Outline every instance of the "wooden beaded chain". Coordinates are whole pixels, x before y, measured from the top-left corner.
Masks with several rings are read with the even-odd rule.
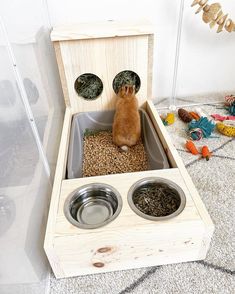
[[[235,22],[230,18],[228,18],[228,14],[224,14],[221,8],[221,4],[219,3],[214,3],[210,5],[208,4],[208,0],[194,0],[190,7],[192,7],[196,5],[199,5],[199,7],[195,13],[196,14],[200,12],[201,11],[203,11],[202,18],[205,23],[209,23],[210,28],[212,28],[216,25],[218,25],[217,32],[217,33],[221,32],[225,28],[226,31],[230,33],[234,31],[235,31]]]

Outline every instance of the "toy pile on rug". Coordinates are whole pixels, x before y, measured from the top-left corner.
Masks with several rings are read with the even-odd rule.
[[[183,108],[178,108],[178,116],[180,120],[185,124],[187,124],[186,132],[186,143],[184,143],[185,148],[193,155],[200,155],[208,161],[212,154],[209,149],[207,145],[202,146],[199,153],[199,147],[197,147],[193,141],[205,141],[205,139],[218,138],[220,136],[235,137],[235,95],[225,96],[224,106],[220,107],[216,106],[212,106],[216,109],[223,109],[223,112],[227,111],[224,115],[213,113],[214,109],[210,110],[210,114],[204,111],[199,107],[195,107],[194,109],[187,110]],[[175,121],[175,113],[167,113],[166,116],[161,115],[161,118],[165,126],[173,125]]]

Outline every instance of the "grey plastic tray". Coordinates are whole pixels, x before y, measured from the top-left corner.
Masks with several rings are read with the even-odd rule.
[[[67,179],[82,178],[83,151],[83,135],[86,129],[99,130],[111,130],[115,111],[99,111],[95,112],[89,112],[74,114],[72,122],[70,138],[68,154],[67,171]],[[163,169],[169,168],[169,164],[166,155],[156,132],[155,131],[150,119],[147,114],[143,109],[140,109],[141,125],[142,137],[145,148],[148,158],[150,170]]]

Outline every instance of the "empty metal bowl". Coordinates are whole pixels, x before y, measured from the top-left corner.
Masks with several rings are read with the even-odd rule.
[[[146,219],[156,221],[162,220],[166,220],[174,217],[178,215],[182,212],[185,207],[186,203],[186,199],[185,195],[183,191],[178,185],[173,182],[163,178],[153,177],[148,177],[150,178],[145,178],[138,181],[132,185],[128,193],[128,201],[129,205],[134,212],[138,215]],[[161,211],[162,213],[163,216],[161,216]]]
[[[64,211],[65,215],[69,222],[78,227],[84,229],[94,229],[105,225],[109,223],[115,219],[119,214],[121,210],[122,206],[122,200],[120,195],[118,191],[111,186],[106,184],[96,183],[85,185],[79,188],[70,194],[66,200],[64,206]]]

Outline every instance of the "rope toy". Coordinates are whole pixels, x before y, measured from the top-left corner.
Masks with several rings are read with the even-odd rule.
[[[162,117],[161,118],[163,122],[164,125],[167,126],[173,124],[175,121],[175,117],[174,113],[167,113],[167,114],[166,118]]]
[[[189,112],[182,108],[181,108],[178,110],[178,114],[180,118],[183,122],[187,123],[191,122],[193,118],[189,113]]]
[[[198,121],[194,120],[191,121],[188,126],[189,130],[189,135],[191,139],[195,140],[199,140],[202,138],[208,138],[214,130],[215,126],[215,124],[207,119],[206,117],[201,117]]]
[[[227,106],[231,106],[235,101],[235,95],[228,95],[226,96],[225,97],[225,105]]]
[[[217,130],[222,134],[229,137],[235,137],[235,126],[229,125],[227,125],[221,122],[220,122],[216,124]]]
[[[201,129],[199,128],[194,128],[196,129],[189,130],[189,136],[192,140],[197,141],[201,140],[203,137],[203,133]]]
[[[232,103],[227,109],[231,115],[235,115],[235,101],[233,102]]]
[[[225,101],[224,103],[226,107],[225,108],[230,114],[234,116],[235,114],[235,96],[233,95],[228,95],[224,97]]]

